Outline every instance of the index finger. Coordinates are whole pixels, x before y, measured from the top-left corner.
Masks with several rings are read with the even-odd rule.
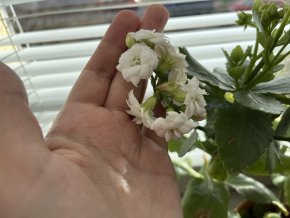
[[[91,103],[96,104],[99,106],[103,106],[111,83],[111,81],[116,72],[116,66],[118,62],[119,57],[126,50],[125,40],[127,33],[136,31],[139,27],[140,23],[140,18],[132,11],[126,10],[119,13],[113,21],[106,33],[103,39],[85,67],[81,74],[79,78],[72,89],[67,101],[68,102],[74,102]]]

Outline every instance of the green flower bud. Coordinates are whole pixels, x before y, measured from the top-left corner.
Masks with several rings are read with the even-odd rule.
[[[235,47],[232,51],[230,56],[233,62],[234,61],[236,63],[237,63],[242,59],[243,59],[244,54],[243,50],[240,45],[239,45]]]
[[[164,79],[168,78],[168,75],[172,68],[172,67],[170,62],[163,61],[165,62],[159,63],[159,64],[157,68],[157,75],[162,78]]]
[[[136,42],[136,40],[129,34],[127,34],[126,39],[126,44],[128,48],[131,48]]]
[[[268,25],[272,22],[271,21],[270,17],[268,13],[269,12],[265,10],[262,12],[261,19],[262,23],[267,26]]]
[[[173,82],[167,82],[158,86],[157,89],[164,93],[168,94],[169,95],[176,101],[180,103],[183,103],[185,99],[186,95],[185,90],[184,92],[184,87],[177,83]]]
[[[276,9],[278,9],[276,5],[274,4],[270,4],[267,10],[267,12],[269,15],[270,19],[274,19],[279,18],[278,10]]]
[[[152,96],[150,97],[141,105],[143,110],[146,111],[152,111],[154,108],[156,104],[158,99],[157,98],[156,96]]]
[[[226,92],[224,95],[225,100],[226,100],[231,103],[234,103],[235,101],[233,93],[229,92]]]
[[[245,68],[242,66],[235,66],[237,67],[230,68],[229,71],[230,76],[237,80],[242,76],[245,71]]]
[[[236,20],[236,24],[238,25],[247,27],[247,26],[251,25],[252,21],[251,22],[252,18],[252,15],[250,14],[248,14],[244,12],[241,12],[237,14],[238,18],[238,20]]]
[[[259,11],[262,7],[264,4],[262,0],[255,0],[252,6],[252,10],[256,10]]]

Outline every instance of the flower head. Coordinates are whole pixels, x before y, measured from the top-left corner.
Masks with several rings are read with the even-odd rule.
[[[156,45],[165,44],[169,43],[169,40],[164,34],[160,33],[154,31],[156,30],[150,31],[152,30],[146,30],[142,29],[137,32],[132,32],[128,33],[127,39],[128,38],[131,40],[125,39],[128,41],[134,41],[138,43],[142,43],[143,42],[147,44],[153,44],[152,48],[153,47]]]
[[[155,49],[154,49],[157,54],[160,61],[159,65],[158,66],[158,71],[163,74],[167,74],[176,69],[178,69],[182,71],[186,71],[186,66],[187,68],[188,64],[185,59],[186,56],[180,53],[179,53],[178,49],[173,46],[169,44],[165,44],[163,45],[159,45],[155,46]]]
[[[154,69],[156,68],[158,63],[158,59],[154,51],[148,47],[144,45],[140,44],[134,44],[132,47],[122,54],[119,60],[119,64],[117,66],[117,70],[118,70],[122,73],[123,77],[125,80],[134,84],[134,86],[137,86],[141,79],[149,79],[152,74]]]
[[[187,79],[186,71],[184,69],[180,68],[174,68],[173,70],[169,72],[168,79],[168,81],[173,81],[177,83],[184,84],[186,83]]]
[[[186,105],[185,114],[189,117],[195,117],[195,119],[200,120],[204,119],[206,115],[206,111],[205,108],[206,104],[205,100],[203,96],[207,94],[205,90],[201,89],[199,86],[199,80],[195,77],[194,77],[190,80],[187,81],[189,82],[185,85],[186,87],[186,92],[187,92],[184,103]]]
[[[151,127],[151,129],[155,131],[157,135],[161,137],[165,137],[166,141],[170,141],[168,140],[173,139],[179,138],[183,135],[190,132],[192,129],[198,126],[198,124],[192,120],[188,119],[188,117],[183,113],[178,113],[174,111],[168,111],[167,114],[166,118],[164,118],[160,117],[155,120],[154,121]]]

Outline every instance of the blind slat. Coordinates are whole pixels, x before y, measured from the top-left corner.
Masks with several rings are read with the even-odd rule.
[[[19,4],[28,3],[33,2],[44,1],[46,0],[1,0],[0,2],[0,6],[16,5]]]
[[[41,43],[45,42],[64,41],[69,40],[86,39],[93,38],[102,37],[109,25],[107,23],[102,25],[97,25],[80,27],[70,28],[66,28],[51,30],[36,31],[18,34],[11,37],[11,39],[7,38],[0,38],[0,46],[6,45],[10,45],[11,41],[15,44]],[[224,13],[212,15],[204,15],[183,17],[171,18],[166,26],[165,31],[173,31],[192,28],[202,28],[218,26],[223,25],[233,25],[236,16],[235,13],[229,12],[231,13]]]
[[[18,61],[18,56],[24,61],[40,60],[51,59],[64,58],[75,57],[90,56],[98,45],[100,41],[98,40],[84,42],[55,45],[42,46],[27,48],[19,51],[17,56],[8,51],[0,53],[0,59],[9,62]],[[234,42],[241,42],[246,41],[253,40],[255,36],[254,30],[249,29],[249,31],[243,32],[243,29],[239,27],[233,27],[231,28],[223,28],[207,30],[193,31],[186,31],[174,33],[168,33],[167,35],[171,40],[174,45],[179,46],[190,46],[201,45],[216,44]]]

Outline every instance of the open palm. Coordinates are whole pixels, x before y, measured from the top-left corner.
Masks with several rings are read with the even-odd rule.
[[[126,218],[160,217],[173,218],[182,217],[178,188],[173,168],[163,141],[150,131],[134,124],[126,112],[127,107],[126,100],[128,93],[134,87],[122,79],[121,74],[115,70],[119,56],[125,49],[125,39],[127,32],[136,31],[140,28],[162,30],[167,21],[168,15],[166,10],[162,6],[152,5],[145,12],[141,20],[132,11],[123,11],[115,18],[99,46],[82,73],[72,90],[67,101],[46,138],[43,139],[39,126],[27,106],[25,93],[23,86],[13,72],[4,65],[0,66],[0,166],[0,218],[58,218],[73,217],[89,218],[94,217],[111,218],[115,217]],[[144,92],[142,84],[133,91],[138,98],[142,99]]]

